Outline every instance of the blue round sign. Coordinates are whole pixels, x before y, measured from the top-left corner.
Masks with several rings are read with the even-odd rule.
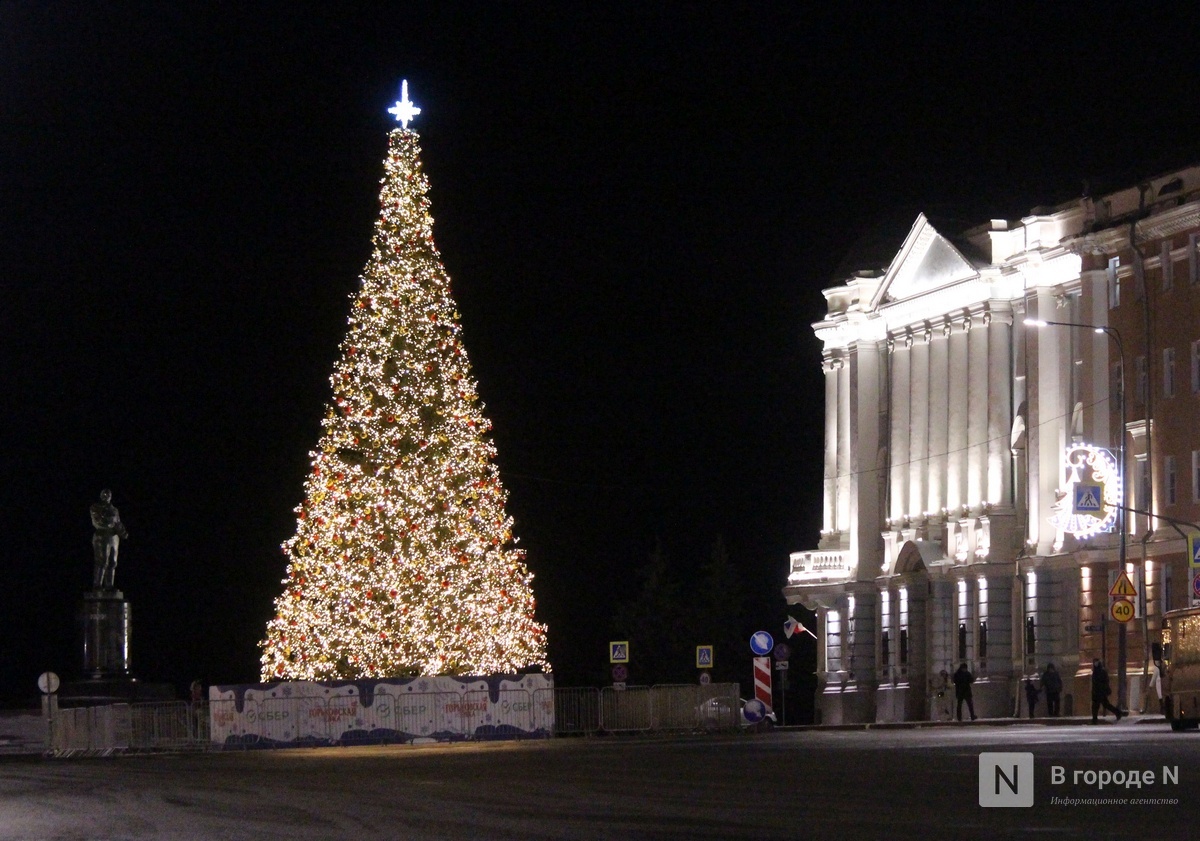
[[[751,699],[745,702],[742,711],[743,716],[748,723],[753,724],[760,722],[765,718],[767,711],[765,704],[757,699]]]
[[[750,639],[750,646],[754,654],[760,656],[767,656],[772,650],[775,644],[772,635],[765,631],[757,631]]]

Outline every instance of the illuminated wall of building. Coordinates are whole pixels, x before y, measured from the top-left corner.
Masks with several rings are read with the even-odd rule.
[[[824,522],[815,548],[792,553],[786,600],[837,615],[818,624],[837,633],[822,661],[817,705],[824,722],[931,718],[938,714],[936,694],[943,675],[964,662],[977,674],[976,703],[982,715],[1012,715],[1021,678],[1056,663],[1072,696],[1085,695],[1092,656],[1113,662],[1115,634],[1107,588],[1120,556],[1119,503],[1147,513],[1127,516],[1126,557],[1148,605],[1128,627],[1130,690],[1127,701],[1137,707],[1143,656],[1163,609],[1185,605],[1190,582],[1179,535],[1162,517],[1200,520],[1200,437],[1194,419],[1200,399],[1200,168],[1191,168],[1104,197],[1086,197],[1015,220],[990,220],[964,231],[918,215],[906,234],[897,234],[891,259],[868,263],[824,291],[828,314],[812,327],[821,342],[825,389]],[[1094,481],[1107,488],[1103,511],[1085,529],[1071,506],[1073,484]],[[1071,454],[1109,453],[1089,468],[1066,460]],[[1103,471],[1121,458],[1123,442],[1125,470]]]

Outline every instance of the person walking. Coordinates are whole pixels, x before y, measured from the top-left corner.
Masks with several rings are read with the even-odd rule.
[[[1157,712],[1164,712],[1163,699],[1163,679],[1165,671],[1165,665],[1162,660],[1163,654],[1162,642],[1152,642],[1151,647],[1151,660],[1147,668],[1146,681],[1143,691],[1142,706],[1141,712],[1146,713],[1152,709]],[[1157,701],[1157,706],[1153,708],[1150,707],[1151,692]]]
[[[1034,677],[1030,676],[1025,679],[1024,686],[1028,709],[1029,717],[1032,720],[1035,716],[1035,710],[1040,693],[1040,689],[1035,682]]]
[[[1060,713],[1060,702],[1063,685],[1061,677],[1053,663],[1048,663],[1041,679],[1042,688],[1046,694],[1047,715],[1051,717],[1057,717]]]
[[[962,707],[965,700],[972,721],[976,720],[976,715],[974,709],[971,685],[975,680],[974,674],[970,671],[966,662],[962,662],[953,676],[956,700],[957,720],[962,722]]]
[[[1117,707],[1112,705],[1108,700],[1111,690],[1109,675],[1101,660],[1097,658],[1093,662],[1093,669],[1091,681],[1092,707],[1092,724],[1098,723],[1098,712],[1102,708],[1113,713],[1119,723],[1124,713]]]

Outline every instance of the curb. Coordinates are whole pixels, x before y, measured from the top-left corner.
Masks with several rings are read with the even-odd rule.
[[[979,718],[973,721],[917,721],[850,723],[831,725],[800,725],[778,726],[772,729],[776,731],[831,731],[886,730],[979,727],[983,726],[996,727],[1029,725],[1048,726],[1088,726],[1092,724],[1090,717],[1084,716],[1065,717],[1007,718]],[[1128,713],[1122,718],[1129,724],[1166,724],[1165,715]],[[1099,720],[1098,724],[1112,726],[1118,723],[1107,718]]]

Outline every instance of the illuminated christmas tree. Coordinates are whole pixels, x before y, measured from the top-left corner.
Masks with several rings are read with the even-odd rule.
[[[401,100],[390,110],[403,125],[391,132],[371,255],[353,302],[349,325],[332,378],[333,394],[306,484],[295,535],[282,546],[290,561],[261,655],[263,679],[341,679],[412,675],[505,673],[545,664],[545,627],[535,621],[531,577],[513,537],[486,419],[470,369],[447,276],[433,241],[426,179],[419,160],[418,135],[407,126],[416,113],[404,83]]]

